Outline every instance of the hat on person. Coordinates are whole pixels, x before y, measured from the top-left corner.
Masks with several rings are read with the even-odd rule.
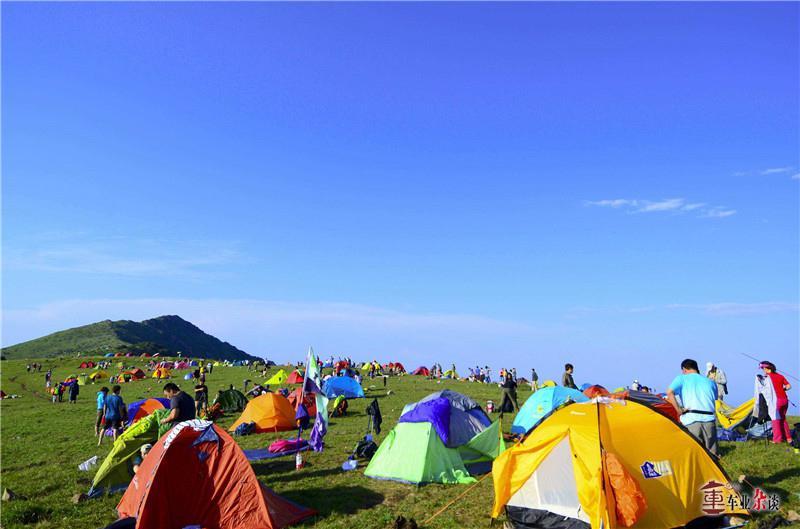
[[[711,362],[707,362],[706,367],[707,371],[710,371],[714,366],[715,365]]]
[[[149,443],[145,443],[147,444],[142,445],[140,449],[141,454],[144,455],[151,450],[153,445]]]

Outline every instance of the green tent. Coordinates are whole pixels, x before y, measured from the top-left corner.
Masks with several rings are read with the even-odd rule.
[[[153,444],[165,433],[171,428],[170,424],[162,425],[159,421],[168,415],[169,409],[159,409],[139,420],[117,437],[107,457],[98,469],[89,492],[89,497],[96,497],[103,493],[112,493],[124,490],[128,485],[133,476],[133,458],[140,453],[140,447],[148,443]]]
[[[466,467],[490,462],[504,450],[504,444],[500,436],[500,423],[497,421],[488,428],[476,435],[465,445],[455,448],[446,447],[434,429],[430,422],[412,423],[408,422],[398,423],[389,433],[365,470],[365,475],[373,478],[399,481],[413,484],[430,483],[471,483],[475,481]]]
[[[226,390],[220,390],[212,405],[215,404],[220,404],[222,411],[226,413],[242,412],[248,403],[247,397],[241,392],[235,389],[230,389]]]

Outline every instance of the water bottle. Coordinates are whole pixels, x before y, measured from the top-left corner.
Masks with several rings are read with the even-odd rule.
[[[298,451],[296,454],[295,460],[296,464],[296,470],[299,470],[303,468],[304,464],[302,456],[302,453]]]

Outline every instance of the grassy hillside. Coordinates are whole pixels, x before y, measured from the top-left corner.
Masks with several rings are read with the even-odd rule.
[[[204,332],[189,322],[177,316],[162,316],[140,322],[127,320],[113,321],[108,320],[58,332],[23,343],[3,348],[2,353],[5,358],[12,359],[37,358],[79,354],[88,355],[101,355],[108,352],[129,351],[136,353],[148,352],[152,354],[173,355],[181,352],[186,356],[233,360],[240,360],[254,358],[243,351]]]
[[[120,494],[75,504],[70,499],[75,493],[87,492],[93,473],[78,472],[77,465],[95,454],[102,458],[109,452],[110,442],[97,449],[93,433],[95,386],[83,386],[77,406],[50,403],[44,393],[42,373],[26,374],[24,361],[7,361],[2,364],[1,388],[6,392],[22,395],[20,399],[0,401],[0,413],[2,418],[0,487],[7,487],[27,498],[4,503],[0,523],[6,529],[29,527],[48,529],[64,527],[101,528],[115,519],[115,510]],[[294,501],[315,508],[320,514],[302,526],[323,529],[368,529],[389,528],[397,515],[412,517],[421,522],[467,490],[466,486],[429,485],[418,487],[366,478],[363,474],[363,464],[354,472],[344,472],[339,468],[367,427],[366,400],[353,400],[348,417],[332,419],[324,453],[307,455],[308,467],[295,471],[293,458],[281,458],[252,464],[257,476],[270,487]],[[790,509],[800,511],[800,457],[782,447],[752,441],[748,443],[722,443],[722,465],[733,478],[744,473],[752,484],[781,495],[784,517]],[[480,402],[500,397],[498,387],[457,381],[437,382],[408,376],[389,379],[386,391],[380,381],[372,382],[367,396],[378,398],[384,417],[384,430],[379,437],[380,442],[397,421],[404,404],[418,400],[433,391],[449,388],[468,394]],[[488,527],[493,491],[492,479],[486,479],[423,528],[446,529]],[[257,378],[245,368],[216,368],[207,383],[212,392],[231,384],[241,387],[244,378]],[[123,396],[126,402],[160,394],[160,384],[150,379],[124,385]],[[252,435],[236,439],[243,448],[265,447],[275,439],[289,437],[288,433]],[[56,379],[76,371],[76,360],[55,363]],[[752,527],[764,527],[771,515],[759,515]],[[219,421],[220,426],[228,427],[237,417],[228,415]],[[526,388],[520,392],[520,401],[531,393]],[[508,430],[512,419],[507,415],[503,427]]]

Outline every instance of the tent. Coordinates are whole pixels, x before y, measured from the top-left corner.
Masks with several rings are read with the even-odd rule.
[[[244,410],[248,403],[247,397],[241,392],[235,389],[230,389],[226,390],[220,390],[212,404],[220,404],[222,411],[226,413],[239,412]]]
[[[198,365],[199,365],[197,360],[191,360],[189,363],[189,367],[198,367]]]
[[[532,394],[524,403],[515,417],[510,430],[513,434],[522,434],[526,433],[552,411],[567,402],[585,402],[589,400],[583,393],[577,390],[560,386],[541,389]]]
[[[583,394],[589,398],[593,398],[601,396],[609,396],[610,392],[607,389],[600,385],[592,385],[583,390]]]
[[[272,432],[293,430],[296,426],[295,419],[295,410],[286,398],[276,393],[265,393],[255,398],[250,400],[239,418],[230,426],[229,431],[234,431],[239,424],[255,422],[255,432]]]
[[[304,374],[298,371],[294,371],[287,377],[286,383],[291,384],[302,384],[304,381]]]
[[[523,441],[503,453],[495,460],[492,473],[495,493],[492,517],[496,518],[505,508],[511,527],[553,527],[583,529],[606,527],[662,528],[683,527],[715,507],[703,503],[712,488],[719,499],[719,513],[746,515],[746,510],[730,510],[727,498],[735,493],[729,479],[714,457],[684,428],[667,417],[644,405],[631,401],[610,400],[568,404],[553,413],[530,431]]]
[[[430,376],[430,371],[427,367],[421,366],[414,370],[411,374],[413,375]]]
[[[443,390],[429,395],[417,402],[405,406],[402,411],[399,422],[420,422],[414,418],[430,420],[438,426],[444,443],[449,447],[453,447],[463,445],[479,433],[491,425],[491,420],[478,403],[469,397],[451,390]],[[443,398],[446,402],[447,410],[433,402],[440,402]],[[440,418],[446,420],[447,424],[440,422]]]
[[[101,370],[97,370],[93,372],[88,377],[91,382],[95,382],[109,378],[109,374],[105,371]]]
[[[105,357],[113,357],[115,356],[114,353],[108,353],[103,356]]]
[[[754,405],[754,399],[750,399],[736,408],[732,408],[720,400],[716,400],[716,416],[719,423],[724,429],[734,429],[740,426],[748,427],[747,422],[751,417]]]
[[[178,361],[180,362],[176,362],[173,368],[176,369],[182,370],[183,369],[188,369],[190,366],[188,362],[184,361]]]
[[[296,411],[300,403],[300,396],[303,395],[303,403],[310,417],[316,417],[316,411],[317,413],[315,393],[303,393],[301,388],[297,388],[288,395],[288,399],[294,410],[295,409]]]
[[[186,527],[203,527],[219,529],[267,529],[287,527],[316,513],[312,510],[300,506],[279,496],[260,483],[240,447],[224,430],[208,421],[194,420],[178,424],[155,444],[117,506],[120,518],[136,517],[136,528],[180,529]]]
[[[151,354],[146,352],[140,355],[140,357],[151,357]]]
[[[95,497],[101,494],[117,492],[125,489],[133,476],[133,458],[140,453],[140,447],[146,444],[154,444],[172,425],[162,425],[158,422],[168,415],[168,410],[155,410],[152,414],[145,417],[118,436],[109,453],[98,469],[89,492],[89,497]]]
[[[80,364],[79,369],[89,369],[95,367],[96,365],[94,362],[90,361],[85,361]]]
[[[404,373],[407,371],[406,370],[402,363],[398,362],[393,362],[388,364],[388,366],[387,366],[389,370],[393,370],[399,373]]]
[[[162,379],[166,379],[170,378],[170,373],[169,369],[162,367],[160,367],[153,371],[152,378]]]
[[[452,370],[445,371],[442,376],[442,378],[448,378],[452,379],[457,380],[460,378],[457,373],[456,371],[451,369]]]
[[[140,369],[136,368],[130,370],[124,371],[120,374],[125,375],[130,375],[131,380],[137,380],[144,379],[146,376],[145,372]]]
[[[271,377],[264,383],[267,385],[280,385],[287,381],[288,377],[284,369],[281,369]]]
[[[169,399],[163,398],[149,398],[133,402],[128,405],[127,416],[128,424],[133,424],[142,418],[152,414],[155,410],[162,409],[169,409],[170,405]]]
[[[471,401],[468,397],[449,391],[452,401],[443,396],[424,399],[417,403],[407,406],[398,423],[389,433],[376,452],[365,471],[365,475],[372,478],[392,480],[415,484],[428,483],[468,483],[476,481],[470,474],[484,473],[490,469],[489,463],[504,450],[499,421],[485,425],[483,420],[478,427],[470,414],[463,411],[464,399]],[[477,432],[463,440],[460,434],[465,432]]]
[[[332,399],[340,395],[346,398],[364,398],[365,396],[363,389],[353,378],[345,376],[331,377],[323,383],[322,391],[328,399]]]
[[[547,380],[538,385],[541,388],[553,387],[557,386],[556,382],[552,380]]]
[[[86,373],[82,373],[78,375],[78,384],[81,385],[86,385],[88,380],[88,376]]]

